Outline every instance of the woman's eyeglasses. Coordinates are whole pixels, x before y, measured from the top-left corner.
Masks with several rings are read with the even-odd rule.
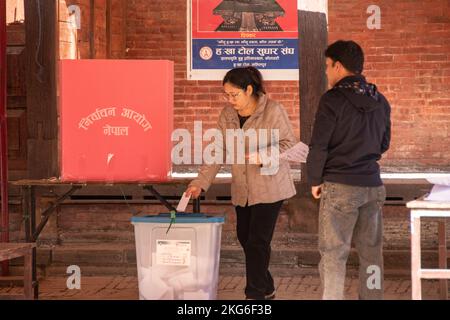
[[[235,100],[241,93],[241,90],[240,92],[234,93],[223,93],[223,95],[222,96],[225,101]]]

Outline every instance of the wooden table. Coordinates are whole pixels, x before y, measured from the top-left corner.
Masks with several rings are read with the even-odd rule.
[[[36,246],[36,243],[0,243],[0,261],[5,261],[21,257],[24,257],[24,273],[23,277],[24,295],[16,296],[9,295],[4,295],[0,296],[0,300],[3,299],[9,299],[13,300],[18,299],[31,300],[37,298],[34,292],[34,288],[37,287],[37,282],[33,281],[33,263],[32,258],[33,252]],[[2,277],[0,280],[7,282],[9,277]]]
[[[450,202],[427,201],[423,198],[407,203],[407,207],[411,209],[410,221],[411,235],[412,291],[412,300],[422,300],[421,279],[440,279],[440,298],[446,300],[448,297],[448,279],[450,279],[450,271],[447,267],[447,260],[449,256],[447,251],[446,240],[446,218],[450,217]],[[439,248],[438,252],[439,260],[439,269],[421,269],[421,218],[426,218],[438,219],[438,228]]]

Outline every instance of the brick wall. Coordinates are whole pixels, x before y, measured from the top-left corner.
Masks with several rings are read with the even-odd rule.
[[[391,102],[393,109],[393,131],[392,148],[383,161],[384,169],[397,171],[420,170],[433,168],[450,169],[450,150],[447,146],[450,133],[450,29],[450,3],[445,0],[419,1],[406,0],[393,2],[387,0],[377,1],[329,0],[329,42],[341,39],[353,39],[362,44],[366,54],[366,74],[369,80],[375,82]],[[154,1],[140,0],[129,1],[127,13],[127,58],[146,59],[170,59],[175,61],[176,74],[175,99],[175,128],[184,127],[191,128],[194,120],[203,120],[207,126],[213,126],[224,103],[220,101],[221,83],[214,81],[186,81],[186,1],[182,0]],[[267,87],[272,97],[283,102],[289,114],[295,129],[299,133],[298,82],[268,82]],[[366,22],[369,15],[366,11],[370,4],[375,4],[381,7],[382,30],[368,30]]]
[[[186,81],[186,73],[187,41],[186,28],[187,24],[186,9],[187,2],[183,0],[167,0],[161,1],[133,0],[128,2],[127,19],[127,58],[134,59],[167,59],[175,61],[175,108],[174,127],[193,129],[193,121],[202,120],[205,128],[214,126],[218,118],[219,112],[226,104],[219,98],[222,91],[221,81]],[[267,82],[266,89],[271,97],[282,102],[288,113],[298,137],[299,135],[299,87],[297,81],[282,81],[278,82]]]
[[[354,39],[362,45],[366,54],[366,74],[369,80],[375,82],[390,100],[393,108],[393,132],[392,147],[383,161],[384,170],[397,170],[450,169],[450,149],[448,145],[450,125],[450,3],[446,0],[428,0],[424,1],[402,0],[393,2],[386,0],[373,1],[359,0],[329,0],[329,42],[339,39]],[[112,57],[135,59],[169,59],[175,61],[176,80],[175,93],[175,128],[192,128],[194,120],[203,120],[205,128],[214,126],[221,108],[226,104],[219,99],[222,89],[220,81],[186,81],[186,0],[112,0]],[[60,44],[61,58],[68,58],[74,51],[77,58],[89,58],[90,48],[90,0],[59,0]],[[296,131],[299,136],[299,83],[294,81],[273,82],[267,82],[267,90],[273,98],[282,102],[286,108]],[[95,0],[95,58],[106,58],[106,0]],[[366,23],[368,17],[367,8],[374,4],[381,8],[381,30],[368,30]],[[76,4],[80,6],[82,28],[74,33],[68,26],[68,5]]]
[[[392,118],[393,124],[392,147],[383,162],[386,167],[396,167],[400,169],[425,168],[450,168],[450,2],[446,0],[426,0],[422,1],[406,0],[393,1],[385,0],[372,1],[358,0],[329,0],[329,38],[330,42],[340,39],[353,39],[361,44],[366,53],[366,75],[369,80],[375,82],[385,94],[392,104]],[[370,14],[365,12],[372,3],[381,8],[381,30],[368,30],[366,22]]]
[[[450,129],[450,42],[450,3],[445,0],[414,1],[404,0],[394,2],[385,0],[376,1],[329,0],[329,42],[339,39],[354,39],[362,45],[366,54],[366,74],[369,80],[375,82],[392,103],[393,136],[391,149],[383,160],[385,170],[398,170],[450,169],[450,151],[447,147]],[[186,0],[169,0],[161,1],[137,0],[127,1],[113,0],[113,58],[125,57],[131,59],[167,59],[175,61],[175,127],[192,129],[194,120],[202,120],[205,129],[214,126],[220,111],[225,104],[220,98],[222,87],[220,81],[186,81]],[[266,87],[272,98],[282,102],[287,110],[296,132],[299,137],[299,83],[295,81],[269,81]],[[82,10],[82,30],[77,32],[79,58],[89,58],[89,0],[60,0],[61,4],[79,4]],[[105,31],[105,0],[96,2],[96,29],[95,36],[96,58],[104,58],[106,54]],[[381,8],[381,30],[369,30],[366,23],[369,15],[366,11],[369,6],[374,4]],[[60,10],[60,21],[64,23],[64,12]],[[61,37],[69,38],[63,29]],[[67,46],[67,40],[62,40],[62,46]],[[126,16],[126,27],[122,25]]]
[[[129,204],[122,202],[109,203],[89,201],[73,201],[63,205],[50,218],[49,222],[39,237],[37,262],[39,274],[65,276],[67,267],[74,264],[80,266],[84,276],[95,275],[135,275],[137,270],[136,266],[135,243],[133,227],[130,222],[132,215]],[[272,244],[271,270],[278,276],[282,274],[297,275],[303,268],[315,271],[320,258],[317,248],[317,234],[308,234],[297,232],[290,227],[288,207],[283,207],[276,227]],[[384,210],[384,249],[385,269],[395,273],[410,269],[410,253],[409,212],[406,207],[386,206]],[[236,236],[236,217],[233,207],[225,201],[215,201],[215,204],[204,200],[201,211],[213,215],[224,215],[226,223],[223,225],[221,243],[221,261],[220,265],[222,274],[244,274],[244,256]],[[422,223],[422,253],[424,266],[428,268],[437,267],[437,223],[427,220]],[[24,242],[24,228],[21,213],[20,201],[14,201],[10,206],[11,217],[10,234],[12,242]],[[168,211],[155,201],[132,202],[131,206],[136,212],[154,214]],[[38,197],[37,203],[41,209],[54,203],[55,197],[48,194],[43,197]],[[352,251],[349,258],[348,268],[354,268],[358,262],[355,252]],[[12,264],[13,274],[20,274],[21,261],[14,260]],[[37,221],[40,221],[42,209],[37,212]],[[450,232],[450,225],[447,223],[447,232]],[[193,210],[191,206],[187,210]]]
[[[10,24],[16,22],[20,22],[24,21],[24,0],[7,0],[6,3],[6,20],[7,24]]]
[[[112,54],[111,58],[118,59],[125,57],[126,41],[126,16],[127,12],[126,8],[128,0],[113,0],[112,3],[112,24],[111,29],[112,35],[111,54]]]
[[[448,166],[449,152],[446,141],[450,129],[449,50],[450,26],[448,1],[370,1],[330,0],[330,42],[342,38],[353,38],[361,43],[367,54],[366,74],[370,80],[376,82],[393,104],[393,146],[383,164],[402,168],[420,166],[441,167]],[[113,0],[113,51],[119,58],[124,56],[123,14],[125,9],[127,19],[126,44],[129,49],[126,58],[135,59],[174,59],[176,72],[175,127],[191,127],[194,120],[200,119],[213,126],[223,103],[218,99],[222,89],[219,81],[186,81],[186,0],[128,0],[126,11],[123,1]],[[49,246],[40,246],[38,257],[39,265],[53,264],[64,274],[68,265],[81,262],[92,265],[92,272],[135,272],[133,238],[131,231],[129,207],[125,203],[92,205],[88,200],[86,205],[72,204],[65,205],[53,216],[42,235],[41,241]],[[274,265],[291,267],[301,265],[316,265],[318,259],[314,235],[301,234],[291,229],[287,212],[283,212],[274,239]],[[408,210],[401,206],[385,208],[385,248],[392,252],[386,256],[386,265],[409,268],[409,251]],[[229,267],[242,262],[242,252],[236,241],[233,209],[229,204],[204,204],[204,212],[226,212],[228,224],[224,225],[222,258],[223,266]],[[284,102],[298,133],[298,82],[268,82],[268,90],[274,98]],[[80,58],[89,58],[89,0],[60,0],[60,7],[78,3],[82,10],[82,29],[77,32],[76,48]],[[16,197],[10,204],[11,220],[11,237],[13,241],[23,240],[24,233],[20,198]],[[99,36],[106,33],[104,1],[96,0],[96,13],[99,17],[96,29],[97,58],[103,58],[106,52],[104,39]],[[426,263],[436,263],[436,225],[428,221],[423,227],[423,247],[434,254],[433,259],[423,256]],[[378,4],[382,11],[382,30],[370,30],[366,29],[367,7],[371,4]],[[132,205],[153,214],[167,210],[155,205]],[[38,200],[38,214],[54,200],[54,194]],[[67,21],[67,13],[60,10],[60,26]],[[61,41],[69,42],[61,31]],[[79,249],[78,244],[84,244],[85,249]],[[91,244],[101,245],[101,250]],[[118,265],[128,269],[118,269]]]

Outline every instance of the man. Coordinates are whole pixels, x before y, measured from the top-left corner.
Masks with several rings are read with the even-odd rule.
[[[314,199],[321,199],[319,217],[319,249],[321,256],[319,269],[323,286],[323,299],[343,299],[346,270],[346,263],[353,239],[359,257],[359,299],[383,299],[382,216],[382,209],[386,194],[380,175],[378,161],[383,153],[388,150],[390,142],[390,105],[384,96],[378,91],[376,86],[367,82],[362,74],[364,63],[364,55],[360,46],[352,41],[337,41],[328,47],[325,53],[326,61],[326,72],[330,88],[321,98],[316,116],[307,164],[308,181],[311,185]]]

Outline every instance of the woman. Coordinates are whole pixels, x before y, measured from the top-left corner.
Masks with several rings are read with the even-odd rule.
[[[232,176],[231,193],[237,216],[237,233],[238,239],[244,250],[246,262],[246,275],[247,281],[245,291],[246,299],[273,299],[275,295],[274,281],[269,271],[269,265],[271,249],[270,245],[276,223],[283,201],[295,195],[295,189],[289,165],[286,161],[280,160],[276,170],[265,172],[263,170],[267,163],[263,152],[249,153],[249,150],[259,150],[245,141],[246,155],[244,164],[232,164]],[[280,154],[294,145],[296,141],[288,116],[281,104],[268,98],[265,93],[261,73],[253,67],[231,69],[223,79],[224,97],[230,104],[223,109],[219,117],[218,126],[225,138],[227,129],[241,129],[245,132],[252,128],[258,133],[265,129],[269,131],[278,131],[279,137],[277,146]],[[212,183],[221,166],[220,164],[203,165],[197,178],[189,184],[186,194],[195,198],[199,197],[202,190],[207,191]],[[234,146],[226,145],[226,138],[223,142],[224,151],[229,153]],[[265,145],[267,149],[274,146],[273,142]]]

